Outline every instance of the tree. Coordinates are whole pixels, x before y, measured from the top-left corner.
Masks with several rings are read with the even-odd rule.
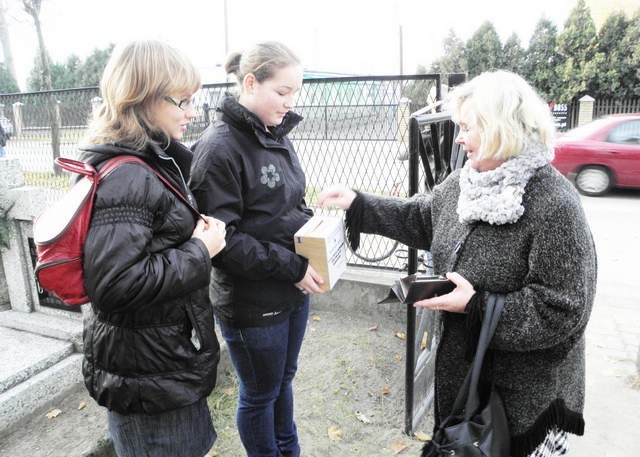
[[[549,20],[543,17],[538,22],[535,28],[527,49],[524,64],[524,78],[537,89],[541,96],[549,100],[561,101],[557,92],[558,80],[556,69],[558,58],[556,51],[557,29],[555,25]]]
[[[502,47],[499,36],[491,22],[485,21],[466,43],[465,54],[467,61],[469,77],[471,78],[485,71],[492,70],[499,68],[501,63],[500,58]]]
[[[524,76],[523,73],[525,58],[525,52],[518,37],[515,33],[512,33],[506,41],[502,49],[501,63],[500,66],[502,68]]]
[[[596,31],[594,22],[584,0],[579,0],[571,12],[565,24],[564,30],[558,35],[557,48],[560,60],[558,67],[558,72],[561,85],[560,96],[563,100],[572,100],[586,94],[589,90],[588,83],[590,74],[596,70],[594,63]]]
[[[76,87],[91,87],[98,86],[107,63],[113,51],[115,45],[112,43],[103,49],[96,48],[86,59],[81,65],[79,69],[79,73]]]
[[[39,47],[39,56],[42,67],[42,82],[45,90],[49,92],[47,99],[50,114],[51,136],[51,141],[53,156],[54,160],[60,156],[60,113],[57,101],[51,91],[52,87],[50,68],[50,60],[46,48],[39,18],[42,0],[23,0],[24,10],[32,16],[38,39]],[[60,169],[56,168],[56,173],[62,173]]]
[[[611,13],[604,23],[597,36],[595,54],[593,61],[593,65],[588,67],[592,70],[589,76],[589,81],[590,95],[599,98],[609,98],[622,97],[625,92],[626,83],[622,78],[627,76],[624,60],[629,54],[629,50],[624,48],[621,38],[626,36],[629,22],[623,12]]]
[[[86,87],[94,87],[98,85],[107,62],[115,46],[112,44],[103,49],[96,48],[83,62],[77,55],[70,55],[65,63],[51,63],[50,68],[51,80],[53,89],[64,89]],[[34,62],[34,66],[28,79],[28,89],[31,91],[37,91],[46,90],[42,80],[42,69],[41,60],[38,55]]]
[[[621,63],[621,80],[624,81],[623,87],[620,92],[620,97],[640,97],[640,46],[637,44],[640,43],[640,9],[638,9],[628,24],[627,30],[620,42],[620,47],[623,51],[620,57]]]
[[[4,63],[0,63],[0,93],[2,94],[19,92],[19,88],[16,81],[7,68]]]
[[[0,0],[0,43],[2,47],[5,68],[11,77],[10,79],[15,83],[17,80],[17,75],[14,62],[13,55],[11,48],[7,24],[5,17],[6,7],[6,0]],[[15,90],[10,91],[18,93],[19,89]],[[3,88],[2,92],[5,92]]]
[[[465,47],[463,42],[455,33],[454,29],[450,29],[447,37],[443,40],[444,56],[432,63],[431,68],[431,73],[441,73],[445,74],[452,73],[465,73],[467,70],[467,64],[465,56]]]

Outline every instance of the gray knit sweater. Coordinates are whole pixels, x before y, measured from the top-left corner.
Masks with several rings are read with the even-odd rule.
[[[572,185],[548,164],[536,171],[527,184],[523,199],[524,213],[515,223],[496,225],[483,222],[461,223],[456,212],[460,190],[460,170],[455,171],[429,195],[418,195],[408,199],[381,197],[360,193],[347,213],[347,223],[352,233],[373,233],[395,239],[409,246],[432,251],[435,273],[456,271],[469,280],[484,297],[490,292],[506,294],[505,308],[487,356],[483,374],[484,381],[494,382],[504,402],[512,437],[512,456],[527,456],[543,441],[547,431],[555,427],[581,436],[584,432],[584,333],[592,307],[596,283],[596,254],[592,238],[578,195]],[[470,367],[468,344],[476,345],[471,341],[470,314],[441,313],[442,331],[436,358],[436,425],[449,414],[461,382]]]

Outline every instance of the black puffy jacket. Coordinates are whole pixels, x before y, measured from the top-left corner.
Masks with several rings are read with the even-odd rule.
[[[99,184],[84,250],[85,286],[92,303],[93,315],[85,321],[83,371],[85,383],[92,397],[101,405],[121,413],[154,413],[171,410],[191,404],[208,395],[215,386],[219,347],[214,331],[213,313],[208,293],[211,263],[207,248],[202,241],[191,237],[195,224],[195,217],[188,207],[150,170],[140,164],[128,163],[120,166]],[[93,146],[83,151],[82,159],[99,167],[111,156],[124,154],[136,155],[158,170],[178,189],[193,200],[185,182],[191,159],[190,151],[174,141],[165,152],[154,144],[141,152],[122,146],[107,145]]]
[[[294,284],[304,278],[309,261],[295,253],[293,235],[313,214],[304,201],[306,180],[291,141],[286,136],[303,118],[290,111],[280,125],[266,129],[256,116],[241,105],[231,96],[227,96],[218,109],[217,118],[192,148],[194,155],[191,172],[190,187],[202,211],[225,222],[227,227],[226,248],[213,259],[212,298],[216,315],[237,327],[270,325],[287,317],[295,307],[305,302],[306,298]]]

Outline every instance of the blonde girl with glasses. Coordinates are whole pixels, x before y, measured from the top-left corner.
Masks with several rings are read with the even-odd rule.
[[[154,168],[195,206],[195,202],[187,185],[192,153],[180,142],[188,125],[195,115],[191,98],[201,85],[198,72],[182,53],[163,43],[155,41],[135,41],[115,50],[106,67],[100,85],[102,103],[94,115],[87,139],[81,149],[81,159],[100,169],[108,159],[123,155],[135,156],[147,164],[124,163],[99,183],[84,251],[85,286],[91,300],[92,312],[85,322],[83,375],[86,387],[93,398],[108,410],[109,431],[118,457],[201,457],[209,451],[216,438],[206,400],[215,385],[219,350],[208,289],[212,258],[224,247],[225,224],[211,217],[201,219],[148,168]]]

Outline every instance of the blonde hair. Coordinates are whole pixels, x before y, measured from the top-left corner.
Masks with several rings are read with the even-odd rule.
[[[447,104],[452,113],[452,120],[456,123],[460,123],[460,112],[462,105],[466,104],[472,116],[472,128],[477,128],[480,136],[480,147],[477,153],[479,158],[488,158],[504,160],[517,155],[523,150],[525,143],[530,140],[541,142],[547,149],[551,147],[556,132],[550,108],[522,77],[512,72],[499,70],[485,72],[453,90]]]
[[[237,90],[241,90],[244,77],[251,72],[259,83],[272,78],[277,70],[292,65],[298,65],[301,63],[298,57],[287,47],[283,44],[278,42],[271,41],[267,42],[258,43],[242,53],[234,52],[229,55],[225,64],[225,69],[226,73],[235,75],[237,80],[238,86]]]
[[[137,149],[143,149],[148,143],[158,140],[158,136],[164,137],[168,145],[170,135],[152,122],[151,113],[152,107],[164,96],[183,93],[194,94],[201,86],[201,79],[197,68],[181,52],[162,42],[149,40],[132,42],[120,48],[115,49],[106,66],[100,84],[102,102],[93,115],[86,141],[92,144],[117,143],[128,143]]]

